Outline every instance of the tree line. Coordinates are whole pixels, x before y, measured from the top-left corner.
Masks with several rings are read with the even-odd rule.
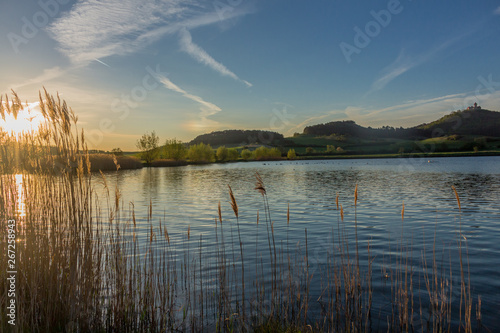
[[[281,159],[283,153],[277,148],[272,148],[261,146],[254,150],[244,149],[240,150],[223,146],[218,147],[216,150],[210,145],[202,142],[186,144],[176,139],[166,139],[164,146],[159,146],[160,139],[153,130],[153,132],[144,134],[135,144],[140,151],[140,157],[145,163],[149,165],[155,161],[160,160],[183,161],[188,161],[192,163],[203,163],[235,161],[240,159],[245,160],[264,160]]]

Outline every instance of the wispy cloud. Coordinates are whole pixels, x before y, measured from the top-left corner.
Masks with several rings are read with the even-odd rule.
[[[168,89],[175,92],[182,94],[184,97],[201,104],[200,111],[201,109],[200,120],[198,123],[198,127],[204,127],[213,126],[218,123],[207,118],[221,111],[221,108],[214,104],[206,101],[202,98],[198,96],[189,93],[178,86],[165,76],[158,76],[157,79]]]
[[[180,42],[181,50],[187,53],[197,61],[202,64],[206,65],[222,75],[227,76],[237,81],[245,83],[249,88],[253,85],[247,81],[241,79],[234,73],[221,63],[218,62],[199,46],[192,42],[192,37],[189,31],[185,28],[180,30]]]
[[[22,83],[13,84],[10,88],[15,90],[19,88],[31,85],[37,84],[37,85],[41,84],[45,84],[49,81],[57,78],[65,74],[66,70],[61,69],[61,68],[57,66],[55,67],[49,68],[44,70],[41,74]]]
[[[87,63],[95,59],[99,59],[114,54],[124,54],[139,49],[138,41],[139,37],[154,27],[187,14],[188,8],[181,5],[180,0],[173,0],[162,2],[144,2],[136,0],[127,0],[123,1],[117,0],[102,1],[92,0],[85,0],[76,3],[71,10],[53,23],[48,30],[52,37],[59,43],[61,51],[74,63]]]
[[[368,94],[381,90],[389,83],[412,68],[416,66],[423,61],[416,59],[412,59],[404,54],[404,50],[402,50],[395,61],[390,65],[384,69],[382,76],[380,77],[372,84]]]
[[[500,6],[497,8],[496,9],[493,13],[495,14],[493,15],[500,15]]]
[[[228,19],[246,14],[245,6],[232,11],[222,18],[218,15],[213,6],[212,2],[197,0],[171,0],[157,1],[127,0],[109,0],[105,1],[91,0],[83,0],[76,3],[71,10],[48,27],[49,34],[59,43],[59,50],[64,54],[75,64],[81,64],[85,65],[96,59],[100,59],[113,55],[122,55],[135,52],[157,40],[167,34],[173,34],[184,28],[190,29],[219,22],[223,19]]]
[[[376,126],[381,126],[385,125],[409,127],[433,120],[437,117],[448,113],[454,110],[456,105],[466,97],[468,93],[459,93],[425,99],[410,101],[389,107],[377,108],[351,108],[346,110],[346,116],[351,119],[365,125]]]
[[[426,52],[413,56],[407,55],[404,49],[401,50],[398,56],[393,63],[386,67],[382,72],[381,76],[373,82],[369,90],[365,95],[366,96],[375,92],[383,89],[392,81],[403,74],[412,69],[434,59],[436,57],[440,55],[446,50],[455,44],[471,32],[454,37],[429,50]]]

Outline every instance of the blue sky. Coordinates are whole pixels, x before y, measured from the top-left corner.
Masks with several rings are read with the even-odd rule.
[[[189,141],[197,135],[215,130],[238,128],[274,130],[287,135],[302,131],[305,125],[351,119],[364,126],[414,126],[477,102],[484,108],[500,111],[500,4],[496,1],[442,1],[400,0],[380,1],[218,0],[214,1],[182,0],[139,1],[135,0],[49,0],[31,1],[3,0],[0,15],[2,45],[0,87],[3,94],[15,89],[24,101],[36,102],[39,90],[44,86],[53,94],[58,92],[79,116],[79,126],[86,130],[91,147],[107,150],[118,146],[125,150],[134,149],[136,141],[143,133],[154,130],[162,140],[173,138]]]

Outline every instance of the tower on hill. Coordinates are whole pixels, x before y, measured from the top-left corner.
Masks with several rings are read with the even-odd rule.
[[[469,110],[480,110],[481,108],[482,107],[478,105],[476,101],[473,106],[470,106],[466,109]]]

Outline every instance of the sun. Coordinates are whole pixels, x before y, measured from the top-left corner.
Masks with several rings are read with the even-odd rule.
[[[16,118],[11,114],[5,114],[5,119],[0,118],[0,129],[3,131],[16,136],[24,132],[32,132],[37,130],[44,120],[43,115],[37,109],[38,103],[32,103],[20,110]]]

